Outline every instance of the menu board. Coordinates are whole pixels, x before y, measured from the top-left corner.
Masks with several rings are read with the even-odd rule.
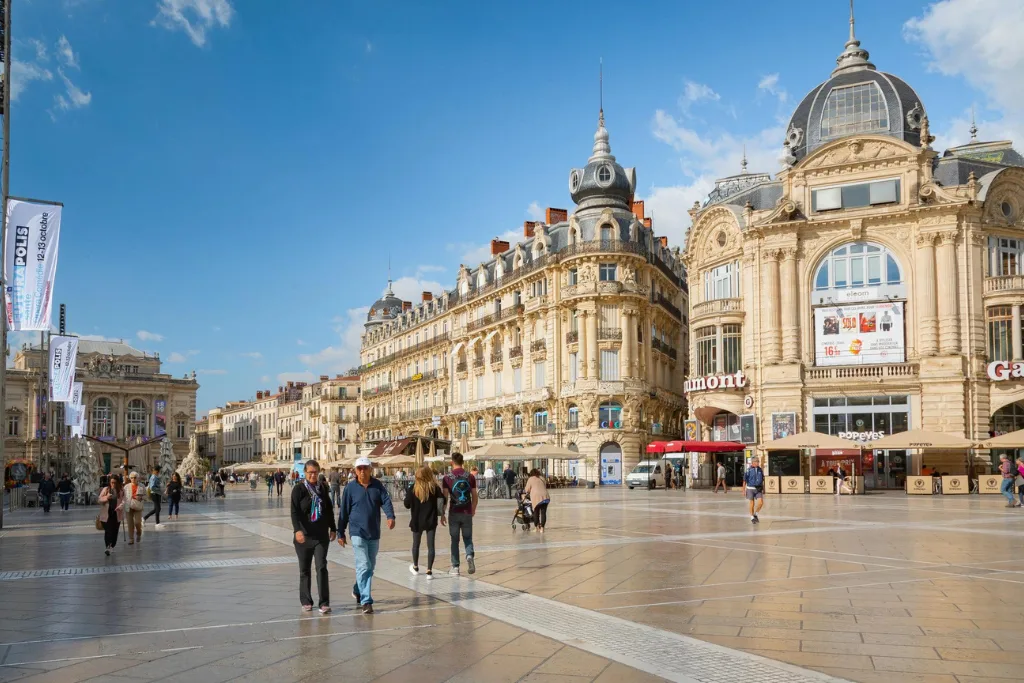
[[[817,366],[832,366],[866,364],[899,363],[905,362],[905,329],[904,302],[897,301],[821,307],[814,309],[815,331],[815,361]]]

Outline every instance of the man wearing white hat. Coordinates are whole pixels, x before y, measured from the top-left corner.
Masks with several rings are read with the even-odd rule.
[[[384,511],[389,531],[395,528],[395,513],[391,499],[386,489],[380,481],[372,477],[372,464],[367,457],[359,457],[355,464],[356,479],[347,484],[342,495],[337,526],[337,542],[344,548],[346,544],[345,529],[349,527],[355,558],[356,582],[353,587],[352,595],[361,606],[363,614],[373,614],[371,590],[372,580],[380,539],[380,511]]]

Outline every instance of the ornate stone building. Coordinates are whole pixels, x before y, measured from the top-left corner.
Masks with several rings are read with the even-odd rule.
[[[76,381],[82,382],[87,434],[110,444],[96,443],[96,449],[105,472],[124,463],[124,452],[113,445],[129,447],[166,433],[179,460],[186,455],[195,420],[197,383],[194,372],[179,379],[161,372],[160,356],[147,354],[124,343],[80,340],[76,366]],[[5,457],[30,459],[47,467],[57,467],[69,451],[62,404],[52,405],[52,428],[48,429],[47,388],[43,375],[46,356],[38,346],[26,346],[17,352],[6,377],[6,408]],[[130,450],[129,463],[137,467],[145,467],[156,462],[160,444],[154,443]]]
[[[890,433],[920,428],[979,438],[1024,426],[1024,374],[1021,369],[1021,307],[1024,295],[1024,159],[1006,142],[979,142],[972,127],[970,144],[940,152],[932,149],[925,106],[912,88],[897,77],[877,70],[855,36],[851,17],[850,37],[830,78],[810,91],[793,113],[784,142],[785,167],[775,176],[747,173],[720,181],[704,206],[695,206],[685,257],[691,284],[692,374],[688,395],[692,414],[718,435],[717,424],[730,427],[741,414],[755,415],[756,439],[762,442],[797,431],[819,431],[862,442]],[[867,487],[902,487],[902,477],[920,470],[922,458],[909,452],[866,452],[861,464]],[[963,453],[928,453],[925,464],[956,474],[967,466]],[[794,454],[781,454],[769,463],[774,474],[798,474],[809,465]],[[743,371],[745,385],[724,388],[718,377]]]
[[[569,471],[606,484],[620,484],[623,470],[641,458],[645,444],[653,438],[679,435],[684,409],[682,390],[687,365],[686,284],[678,249],[670,249],[665,238],[656,237],[640,202],[634,201],[636,171],[621,167],[612,154],[602,111],[588,164],[569,173],[569,190],[576,207],[573,213],[549,208],[545,221],[524,224],[524,240],[516,244],[492,240],[492,258],[474,267],[461,266],[454,289],[435,296],[427,292],[417,305],[396,298],[390,288],[370,309],[362,346],[363,407],[362,439],[372,442],[419,434],[457,441],[466,433],[471,447],[493,442],[512,444],[552,443],[579,451],[580,459],[570,464]]]

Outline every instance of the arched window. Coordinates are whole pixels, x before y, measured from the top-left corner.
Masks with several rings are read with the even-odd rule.
[[[834,88],[828,94],[821,116],[820,137],[825,140],[858,133],[889,130],[888,109],[883,93],[876,83],[870,82]]]
[[[614,240],[614,234],[613,227],[609,224],[603,224],[600,228],[600,240],[606,242]]]
[[[501,415],[495,415],[493,421],[493,436],[501,436],[503,429],[503,419]]]
[[[134,399],[128,403],[126,418],[126,437],[131,437],[138,436],[143,437],[147,435],[147,414],[145,405],[141,399]]]
[[[464,434],[468,434],[468,421],[463,420],[459,422],[460,435]]]
[[[605,429],[616,429],[621,428],[621,420],[622,406],[618,402],[610,401],[600,404],[599,409],[599,427]]]
[[[91,435],[97,437],[114,437],[114,413],[113,404],[111,400],[107,398],[99,398],[93,404],[89,426]]]
[[[521,434],[523,430],[523,415],[519,412],[515,412],[513,419],[513,434]]]
[[[568,408],[568,412],[567,429],[578,429],[579,409],[575,404],[570,404]]]
[[[484,426],[485,422],[482,417],[477,419],[476,424],[476,434],[477,438],[483,438],[484,432]]]
[[[548,411],[543,409],[537,409],[533,415],[533,432],[539,432],[546,431],[548,422]]]
[[[866,242],[855,242],[842,245],[834,249],[822,259],[815,273],[814,284],[815,293],[862,288],[876,288],[880,290],[877,298],[882,298],[886,295],[905,296],[905,284],[898,260],[888,248],[878,244]]]

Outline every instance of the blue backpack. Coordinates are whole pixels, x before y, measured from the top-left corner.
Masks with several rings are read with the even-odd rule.
[[[472,501],[472,496],[471,494],[472,488],[468,474],[463,474],[453,479],[450,489],[451,495],[452,505],[456,507],[465,507],[471,505]]]

